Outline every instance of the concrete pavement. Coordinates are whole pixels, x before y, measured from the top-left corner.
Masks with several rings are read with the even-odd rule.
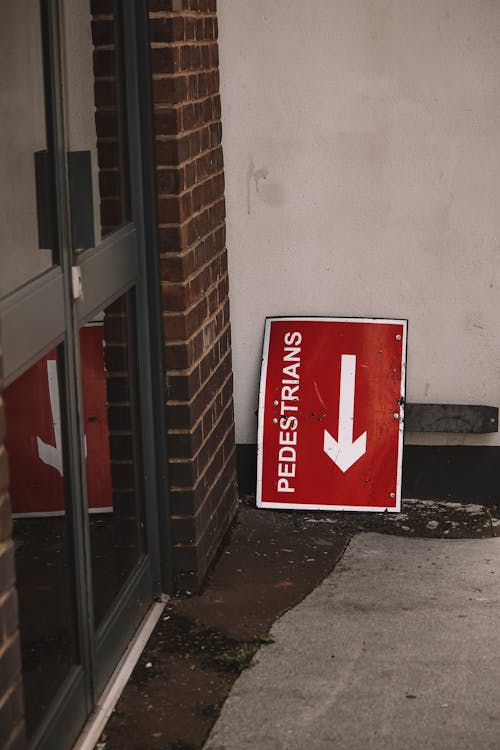
[[[393,750],[487,750],[500,747],[500,538],[462,541],[415,539],[369,533],[356,536],[332,574],[303,602],[283,616],[272,628],[276,643],[260,648],[255,664],[239,677],[204,748],[208,750]]]

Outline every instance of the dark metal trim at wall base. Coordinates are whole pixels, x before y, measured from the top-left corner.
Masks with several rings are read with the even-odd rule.
[[[490,506],[500,504],[500,446],[432,446],[410,445],[404,447],[403,462],[403,498],[410,498],[446,500],[469,503],[477,503]]]
[[[435,432],[479,434],[498,432],[498,407],[475,405],[436,404],[422,404],[406,403],[405,408],[405,431],[410,432]]]
[[[236,444],[236,461],[238,488],[240,496],[247,494],[254,494],[256,490],[257,464],[257,444]]]
[[[500,446],[432,446],[408,445],[404,447],[403,460],[403,498],[436,500],[483,504],[489,506],[500,504]],[[240,495],[256,493],[257,449],[256,444],[237,444],[237,462],[238,482]]]

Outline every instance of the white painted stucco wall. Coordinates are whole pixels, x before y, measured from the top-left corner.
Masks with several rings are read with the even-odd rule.
[[[500,1],[487,0],[223,0],[218,3],[219,19],[228,238],[237,433],[238,443],[256,443],[256,416],[261,346],[265,316],[289,314],[398,317],[409,319],[407,399],[416,402],[500,405]],[[407,442],[500,445],[499,435],[459,436],[406,435]]]

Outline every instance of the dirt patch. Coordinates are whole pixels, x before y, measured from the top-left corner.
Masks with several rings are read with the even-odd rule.
[[[96,748],[100,750],[199,750],[203,745],[238,674],[258,657],[257,650],[272,641],[272,623],[284,612],[298,603],[330,573],[353,535],[363,530],[427,538],[470,538],[496,536],[500,529],[500,506],[494,508],[427,501],[406,501],[400,514],[284,512],[255,509],[251,496],[241,503],[239,515],[226,544],[211,572],[201,596],[174,599],[169,602],[136,667]]]

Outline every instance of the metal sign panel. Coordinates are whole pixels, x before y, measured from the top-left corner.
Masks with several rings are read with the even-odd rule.
[[[7,424],[6,445],[9,456],[10,493],[13,515],[18,516],[41,516],[62,515],[65,511],[61,411],[56,350],[52,350],[4,390]],[[82,368],[83,414],[85,425],[88,506],[90,512],[112,512],[112,491],[103,336],[103,323],[88,323],[80,331],[80,340]]]
[[[401,320],[381,319],[288,317],[266,319],[259,405],[257,503],[261,508],[376,511],[400,511],[407,322]]]

